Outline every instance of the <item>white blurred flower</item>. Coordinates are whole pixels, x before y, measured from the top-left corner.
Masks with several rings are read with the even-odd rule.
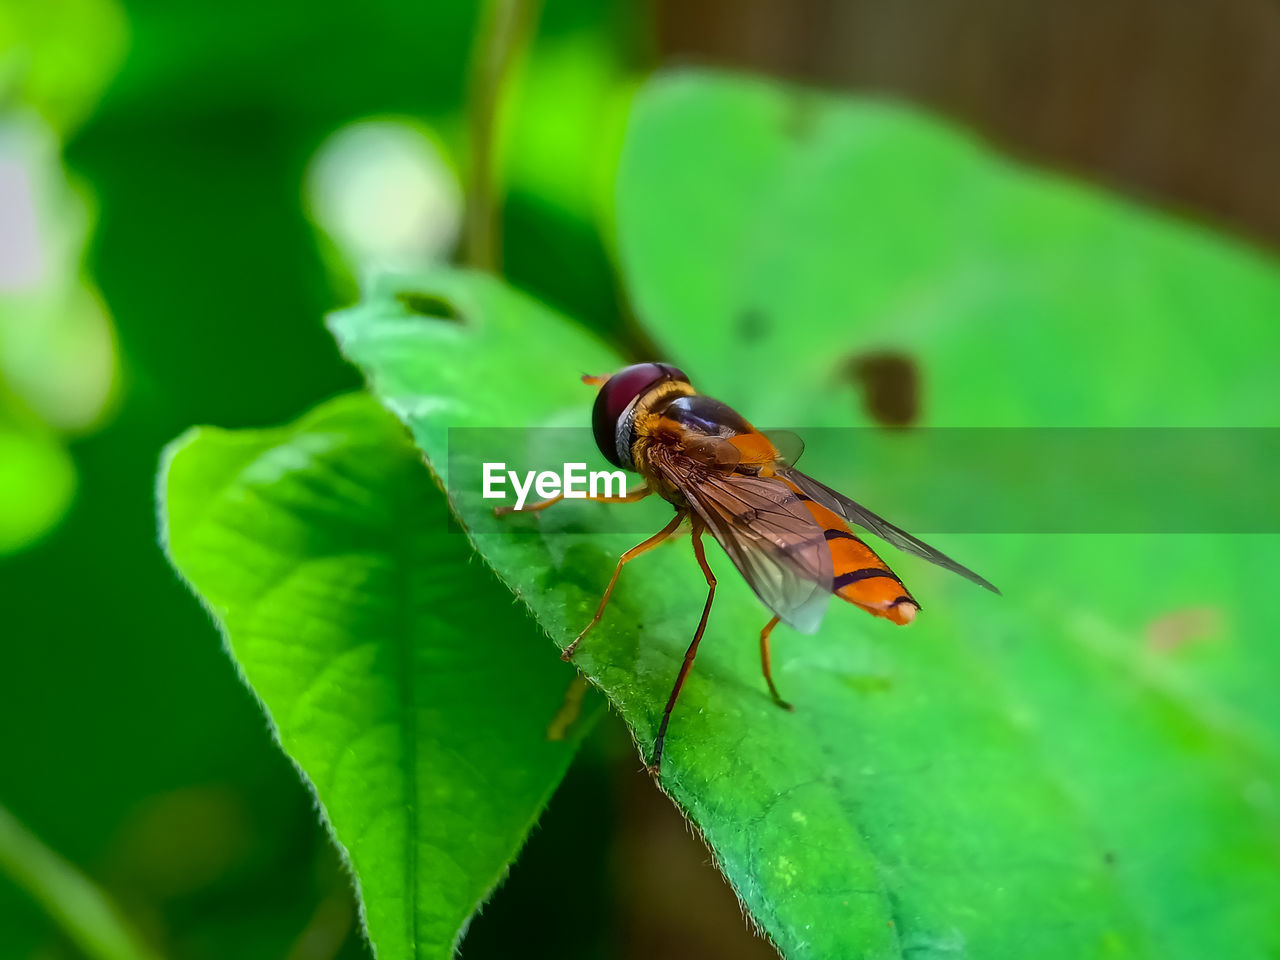
[[[55,429],[78,431],[100,424],[112,397],[116,371],[114,334],[111,319],[91,283],[82,274],[82,258],[91,220],[84,197],[72,186],[62,165],[57,135],[32,111],[19,109],[0,115],[0,376],[31,411]]]
[[[376,270],[411,271],[448,257],[457,240],[463,217],[463,196],[457,178],[433,140],[423,128],[403,120],[364,120],[339,129],[322,144],[312,161],[306,177],[306,199],[314,220],[329,236],[353,272],[360,276]]]

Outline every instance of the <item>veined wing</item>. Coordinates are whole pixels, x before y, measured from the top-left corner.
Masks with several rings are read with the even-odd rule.
[[[849,522],[860,526],[901,550],[915,555],[953,572],[997,594],[1001,591],[984,578],[953,559],[868,510],[860,504],[793,468],[781,468],[778,474],[790,481],[807,496],[843,517]]]
[[[763,478],[731,471],[696,469],[686,456],[661,452],[653,458],[656,467],[685,495],[699,519],[707,526],[761,601],[784,621],[801,632],[812,633],[818,629],[830,599],[833,576],[831,554],[822,529],[794,491],[777,478]]]

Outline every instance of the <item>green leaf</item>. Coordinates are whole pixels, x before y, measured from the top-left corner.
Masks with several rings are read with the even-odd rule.
[[[661,784],[699,827],[746,905],[788,957],[1267,956],[1280,948],[1272,907],[1280,896],[1280,723],[1272,706],[1280,656],[1272,642],[1280,617],[1263,603],[1278,556],[1274,537],[984,537],[942,543],[1006,590],[999,599],[933,567],[885,552],[925,605],[907,632],[840,604],[814,638],[775,632],[775,673],[794,715],[772,705],[759,673],[756,637],[768,616],[717,550],[710,556],[721,582],[707,634],[668,731]],[[1190,369],[1185,338],[1202,304],[1227,301],[1235,310],[1280,301],[1280,279],[1260,258],[1178,224],[1011,167],[928,121],[889,107],[812,99],[792,116],[787,95],[735,79],[662,80],[640,96],[620,183],[620,241],[631,284],[686,371],[761,425],[847,422],[855,403],[836,409],[828,373],[846,345],[862,347],[905,329],[946,379],[929,381],[934,423],[1209,423],[1253,411],[1263,361],[1249,353],[1240,312],[1219,322],[1225,342],[1199,349],[1207,370]],[[364,370],[375,393],[409,425],[437,472],[449,470],[451,428],[588,425],[592,396],[575,381],[622,362],[565,320],[484,276],[442,272],[388,281],[330,323],[345,353]],[[671,515],[660,502],[618,507],[565,503],[535,517],[507,517],[518,535],[495,534],[477,474],[455,462],[447,491],[481,552],[562,647],[586,624],[618,554],[641,537],[602,532],[623,512],[654,531]],[[646,755],[706,592],[687,545],[650,553],[627,569],[601,627],[587,637],[575,661],[623,713]],[[968,277],[997,317],[922,285],[820,302],[852,268],[871,278],[917,247],[942,275]],[[1121,289],[1147,298],[1122,317],[1151,356],[1140,364],[1127,327],[1111,325],[1115,351],[1094,351],[1088,267],[1116,279],[1111,230],[1141,275]],[[741,306],[778,310],[770,335],[743,336]],[[1179,373],[1203,403],[1149,398]],[[1007,262],[995,241],[969,252],[970,232],[1010,232]],[[515,469],[556,468],[534,459],[534,440],[508,454]],[[1027,370],[991,370],[988,351],[1023,357]],[[828,207],[855,214],[860,191],[874,216],[827,219]],[[784,162],[799,128],[806,163]],[[993,345],[997,320],[1020,342]],[[851,149],[877,161],[849,170]],[[952,199],[961,208],[950,221],[938,214]]]
[[[764,424],[861,425],[870,422],[850,362],[870,353],[892,351],[916,366],[923,423],[935,426],[1273,426],[1280,412],[1271,361],[1280,342],[1280,275],[1274,263],[1239,243],[994,156],[965,135],[886,102],[840,100],[736,79],[686,73],[653,83],[637,103],[620,174],[618,246],[638,312],[702,386]],[[881,638],[866,655],[886,684],[847,727],[815,736],[869,736],[848,761],[856,820],[897,912],[901,947],[960,948],[977,956],[1134,954],[1192,958],[1218,954],[1265,956],[1280,940],[1269,906],[1279,896],[1276,787],[1280,779],[1280,717],[1273,708],[1280,617],[1254,602],[1280,560],[1276,537],[1105,537],[1079,535],[942,541],[1006,590],[999,603],[920,563],[897,564],[927,606],[915,628],[900,637],[852,621],[831,647],[783,670],[852,662],[862,634]],[[857,468],[847,458],[805,464],[838,485]],[[892,511],[893,487],[847,487],[879,510]],[[943,476],[932,487],[962,506],[978,492]],[[1089,490],[1105,499],[1103,477]]]
[[[194,430],[171,447],[161,481],[166,539],[172,562],[209,606],[224,631],[229,650],[270,716],[278,740],[309,781],[362,890],[368,934],[382,960],[451,956],[461,929],[501,877],[564,771],[585,723],[579,721],[569,742],[551,742],[546,735],[573,675],[539,644],[536,628],[481,565],[470,562],[470,546],[448,520],[443,499],[397,425],[366,396],[332,400],[289,428],[254,431]]]
[[[637,103],[620,174],[618,246],[638,311],[703,387],[764,424],[864,425],[871,421],[850,361],[880,351],[908,358],[918,372],[922,425],[950,427],[1274,427],[1280,418],[1273,359],[1280,344],[1280,273],[1274,260],[1236,241],[1063,179],[1015,165],[918,113],[880,102],[843,100],[715,75],[682,74],[653,83]],[[909,561],[898,565],[927,608],[894,661],[928,650],[932,637],[977,658],[964,670],[939,661],[919,696],[943,705],[957,695],[948,687],[979,681],[1041,756],[1035,779],[1056,781],[1115,869],[1114,912],[1132,915],[1146,947],[1162,958],[1268,952],[1280,939],[1268,905],[1280,894],[1277,787],[1280,782],[1280,713],[1274,710],[1280,613],[1262,603],[1280,558],[1280,539],[1269,536],[1029,536],[936,539],[996,581],[1007,594],[998,606],[943,573]],[[806,461],[806,468],[886,513],[894,511],[896,465],[857,464],[849,456]],[[1212,478],[1206,501],[1266,483],[1217,456],[1188,431],[1185,475]],[[921,483],[957,512],[991,492],[944,474]],[[1101,471],[1091,484],[1061,495],[1094,500],[1071,513],[1108,516],[1114,480]],[[1195,485],[1147,474],[1150,498],[1175,514],[1197,508],[1166,499]],[[920,842],[869,835],[879,860],[890,865]],[[913,906],[928,889],[908,877],[897,895]],[[984,744],[948,734],[943,742],[968,755]],[[1014,490],[1019,478],[996,477],[996,489]],[[925,815],[943,811],[928,797]]]

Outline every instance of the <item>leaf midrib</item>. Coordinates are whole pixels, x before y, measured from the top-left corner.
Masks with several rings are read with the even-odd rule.
[[[393,524],[393,537],[396,560],[393,577],[396,588],[395,608],[397,612],[394,625],[397,663],[399,667],[397,690],[402,721],[402,774],[404,778],[402,797],[406,805],[406,827],[407,833],[405,878],[409,909],[408,928],[410,955],[416,960],[421,933],[420,926],[418,867],[419,853],[419,761],[417,728],[418,716],[413,657],[413,628],[416,618],[412,608],[410,571],[414,552],[414,543],[406,525]]]

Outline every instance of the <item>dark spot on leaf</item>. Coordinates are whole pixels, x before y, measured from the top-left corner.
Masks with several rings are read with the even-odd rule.
[[[819,106],[817,98],[811,95],[803,93],[792,97],[784,122],[784,132],[790,139],[801,142],[811,139],[816,129]]]
[[[915,362],[906,354],[893,351],[879,351],[852,356],[846,364],[846,374],[862,389],[865,412],[880,425],[898,428],[909,426],[918,420],[920,415],[920,376]]]
[[[891,691],[894,685],[892,677],[886,675],[866,674],[859,674],[846,677],[845,682],[853,689],[861,693],[882,693]]]
[[[737,330],[739,338],[744,342],[750,342],[759,341],[768,333],[770,325],[766,314],[758,308],[746,308],[740,312],[737,318]]]
[[[447,300],[436,295],[410,291],[401,291],[396,294],[396,300],[413,313],[426,317],[454,322],[462,322],[462,316],[455,306]]]

